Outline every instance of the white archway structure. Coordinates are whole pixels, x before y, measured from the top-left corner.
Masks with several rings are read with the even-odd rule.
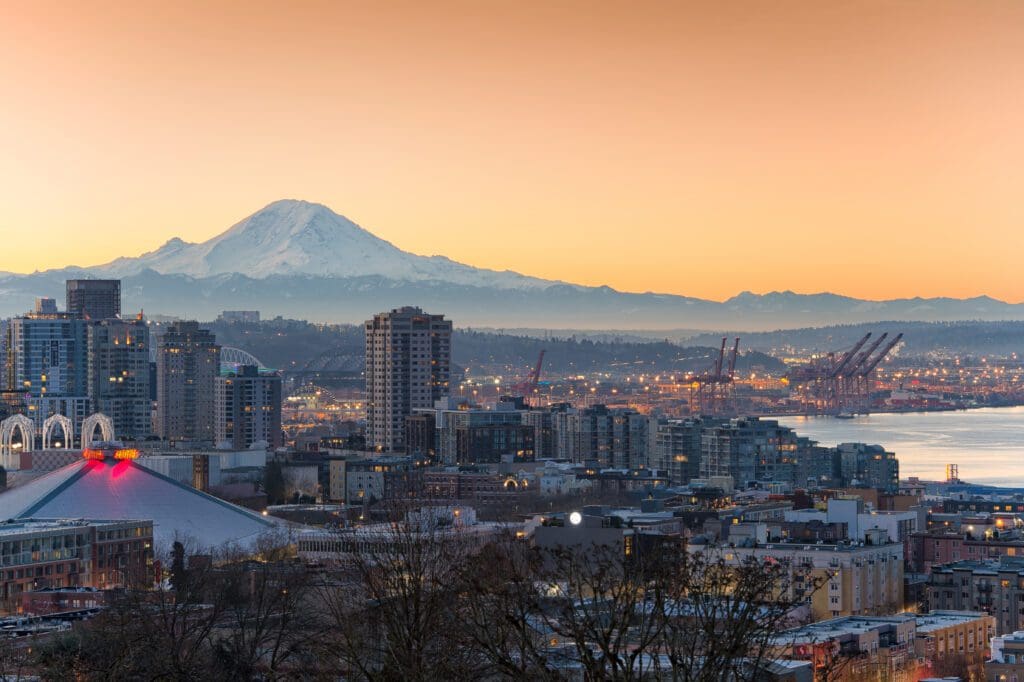
[[[82,423],[81,432],[81,447],[84,449],[91,447],[94,441],[95,430],[98,425],[100,429],[102,441],[114,441],[114,431],[112,422],[109,417],[101,413],[95,413],[85,418]]]
[[[254,365],[262,368],[264,366],[262,362],[250,353],[234,347],[224,346],[221,349],[220,361],[225,364],[246,365]]]
[[[46,419],[43,424],[42,435],[42,447],[44,450],[53,447],[53,439],[54,431],[58,426],[61,428],[63,435],[62,443],[64,448],[70,448],[73,444],[74,435],[73,424],[69,418],[61,414],[54,414]]]
[[[15,452],[13,441],[15,431],[20,431],[22,442],[21,452],[31,452],[34,446],[35,430],[33,422],[23,414],[16,414],[0,422],[0,453],[3,457],[3,465],[7,468],[19,468],[11,462],[11,457]]]

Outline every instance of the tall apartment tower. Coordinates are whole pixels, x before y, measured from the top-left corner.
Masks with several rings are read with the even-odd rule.
[[[87,374],[88,392],[93,411],[102,413],[111,418],[118,439],[143,440],[151,435],[151,415],[149,351],[150,347],[149,328],[143,318],[133,320],[105,319],[91,323],[87,328],[87,345],[88,353]]]
[[[215,379],[219,375],[220,361],[220,346],[216,344],[214,335],[208,330],[199,328],[198,322],[188,321],[173,323],[159,339],[157,350],[157,394],[156,431],[159,438],[175,441],[200,441],[213,442],[215,437]]]
[[[80,319],[88,319],[95,320],[117,318],[121,313],[121,280],[66,280],[66,309],[71,316]]]
[[[281,427],[282,385],[280,373],[270,371],[261,371],[257,366],[241,365],[234,371],[217,377],[215,381],[215,402],[216,408],[215,440],[218,445],[226,445],[234,449],[246,449],[259,442],[265,442],[271,449],[282,446]]]
[[[46,418],[54,414],[63,414],[71,419],[77,431],[81,422],[90,412],[87,381],[87,323],[64,313],[32,312],[20,317],[13,318],[7,323],[5,370],[7,391],[18,391],[18,399],[24,406],[39,434]]]
[[[386,452],[402,451],[405,447],[405,420],[417,408],[432,408],[435,401],[449,394],[452,323],[441,315],[430,315],[415,307],[404,307],[377,315],[365,323],[367,446]]]

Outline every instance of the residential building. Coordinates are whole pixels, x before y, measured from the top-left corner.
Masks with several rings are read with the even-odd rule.
[[[449,393],[451,362],[451,343],[452,323],[441,315],[428,314],[416,307],[405,307],[376,315],[365,323],[365,374],[368,445],[380,451],[400,452],[405,450],[405,420],[418,408],[432,408],[435,402]]]
[[[446,465],[474,465],[500,462],[504,458],[533,461],[535,457],[534,446],[535,428],[522,422],[523,411],[515,409],[514,403],[500,402],[492,409],[475,408],[464,405],[457,405],[451,398],[437,401],[434,411],[438,461]]]
[[[242,365],[215,378],[215,442],[220,446],[236,449],[245,449],[263,443],[266,447],[275,448],[282,446],[281,416],[282,400],[281,374],[273,371],[260,371],[259,367],[252,365]]]
[[[731,475],[740,489],[762,482],[780,482],[793,486],[796,482],[798,438],[793,430],[774,421],[751,417],[733,419],[728,422],[705,429],[702,434],[700,470],[702,478]]]
[[[931,608],[947,610],[972,610],[983,611],[995,617],[997,634],[1012,633],[1024,627],[1024,558],[1004,556],[991,560],[964,560],[942,566],[934,566],[929,577],[928,592],[928,602]]]
[[[905,680],[920,679],[939,673],[952,663],[961,664],[971,673],[980,673],[984,662],[987,642],[993,631],[993,619],[982,612],[934,611],[924,614],[901,613],[883,616],[859,616],[832,618],[784,631],[774,639],[778,653],[792,659],[813,661],[824,678],[837,681],[872,679]]]
[[[692,417],[685,419],[661,421],[657,422],[653,460],[654,465],[667,472],[672,485],[685,485],[700,475],[701,450],[703,430],[710,425],[711,418]]]
[[[40,305],[36,311],[10,320],[7,325],[5,369],[7,387],[18,392],[26,413],[33,420],[37,434],[41,432],[44,421],[53,414],[63,414],[71,419],[77,434],[82,420],[91,412],[88,385],[87,323],[64,313],[42,312],[51,308]]]
[[[878,489],[893,494],[899,492],[899,468],[895,453],[886,451],[881,445],[870,445],[862,443],[841,443],[837,448],[839,455],[843,482],[848,485],[859,485]]]
[[[804,544],[800,542],[756,543],[753,547],[720,548],[714,551],[720,551],[727,561],[740,563],[752,558],[762,561],[778,562],[789,567],[791,580],[788,589],[796,596],[810,596],[812,613],[815,619],[855,615],[882,615],[899,611],[903,608],[904,567],[902,543],[886,542],[883,534],[875,544],[845,542],[830,544]],[[814,580],[824,581],[822,587],[816,590],[810,589]],[[707,551],[707,546],[691,545],[691,551]]]
[[[104,319],[87,324],[87,386],[92,411],[104,414],[112,420],[116,436],[123,440],[146,440],[152,433],[152,404],[150,398],[150,349],[148,324],[140,317],[134,320]]]
[[[1024,681],[1024,630],[1010,633],[991,638],[991,658],[985,663],[985,681],[990,682],[1019,682]]]
[[[1002,556],[1013,557],[1024,557],[1024,536],[1019,532],[1007,532],[999,530],[994,524],[980,524],[966,523],[960,528],[942,527],[924,532],[916,532],[912,539],[912,553],[915,572],[928,573],[933,567],[965,560],[976,560],[997,559]]]
[[[418,470],[413,459],[409,457],[392,455],[382,455],[367,457],[356,456],[341,458],[333,458],[328,461],[328,492],[331,501],[352,504],[359,504],[403,497],[411,491],[419,490],[421,486],[420,476],[422,472]]]
[[[650,434],[650,418],[632,409],[626,408],[610,408],[604,405],[596,405],[582,409],[569,409],[553,412],[552,419],[554,434],[554,458],[567,460],[578,463],[595,463],[601,467],[625,469],[641,469],[650,466],[651,439]]]
[[[198,441],[213,442],[215,437],[215,382],[220,370],[220,348],[211,332],[200,328],[196,321],[174,322],[160,337],[157,346],[157,390],[156,433],[161,438],[173,441]]]
[[[9,610],[15,608],[21,593],[42,588],[83,587],[107,588],[148,583],[152,572],[153,546],[153,522],[141,520],[81,520],[24,518],[0,523],[0,600]]]
[[[26,390],[32,397],[59,396],[83,396],[87,395],[86,324],[81,320],[75,319],[65,313],[39,313],[33,312],[21,317],[12,318],[8,325],[6,371],[8,376],[7,384],[10,388]]]
[[[995,633],[995,620],[991,615],[974,611],[947,611],[939,610],[916,615],[915,653],[919,660],[923,659],[929,672],[937,677],[943,671],[962,663],[969,674],[979,676],[985,665],[990,641]]]
[[[66,309],[71,316],[78,319],[96,320],[118,318],[121,313],[121,281],[114,279],[97,279],[93,280],[73,279],[66,281]]]
[[[422,411],[406,417],[406,452],[432,460],[437,457],[437,443],[436,416],[428,411]]]
[[[485,501],[505,500],[521,492],[526,492],[532,489],[528,478],[493,472],[484,467],[476,468],[463,468],[449,467],[443,469],[425,471],[422,475],[422,496],[427,499],[436,500],[462,500]]]

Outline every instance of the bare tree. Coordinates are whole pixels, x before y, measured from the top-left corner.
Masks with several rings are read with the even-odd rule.
[[[472,652],[451,644],[453,635],[458,633],[456,598],[459,592],[460,564],[476,547],[472,539],[440,517],[410,520],[408,507],[395,505],[391,522],[338,533],[336,539],[347,551],[348,562],[343,569],[335,571],[322,585],[322,599],[335,638],[332,647],[345,673],[356,678],[420,680],[468,678],[477,662]]]
[[[489,675],[517,679],[556,680],[562,678],[552,667],[552,647],[558,643],[556,638],[553,644],[550,637],[555,634],[547,625],[542,615],[544,596],[540,582],[542,558],[537,550],[511,533],[505,533],[467,560],[461,571],[462,588],[458,605],[459,618],[463,626],[464,645],[473,649],[484,663]]]
[[[712,682],[722,679],[751,680],[762,674],[764,666],[778,650],[776,638],[780,631],[795,624],[794,615],[797,609],[808,604],[812,595],[822,584],[821,580],[810,576],[809,571],[791,567],[783,562],[765,562],[752,558],[738,562],[727,560],[718,550],[688,551],[684,549],[675,553],[673,560],[662,564],[666,571],[661,580],[669,597],[665,600],[663,650],[671,665],[672,679],[687,682]]]
[[[553,593],[542,612],[549,627],[574,645],[574,661],[582,667],[588,680],[639,680],[652,672],[652,659],[663,632],[665,622],[661,612],[665,601],[660,578],[662,566],[658,556],[642,557],[626,554],[619,545],[594,545],[585,548],[575,547],[548,550],[542,577]]]
[[[277,679],[293,675],[296,669],[310,670],[316,667],[315,649],[322,632],[322,623],[313,590],[313,575],[309,568],[297,561],[285,547],[265,548],[260,551],[261,561],[253,561],[242,558],[221,567],[214,576],[215,582],[206,589],[216,591],[212,598],[219,600],[224,606],[218,610],[220,616],[210,642],[213,666],[219,677],[226,680]]]

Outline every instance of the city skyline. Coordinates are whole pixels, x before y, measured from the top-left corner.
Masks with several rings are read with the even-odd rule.
[[[0,139],[9,153],[0,162],[0,179],[6,195],[0,221],[5,238],[0,270],[15,272],[99,263],[152,250],[174,235],[195,243],[210,238],[257,207],[287,196],[323,202],[403,249],[485,267],[628,291],[655,291],[722,300],[743,291],[833,292],[867,299],[988,295],[1014,303],[1024,299],[1013,261],[1023,242],[1016,188],[1024,136],[1017,123],[1024,112],[1023,6],[1012,3],[751,4],[733,9],[673,3],[560,3],[547,6],[395,3],[386,7],[312,2],[294,10],[208,6],[33,5],[14,9],[0,32],[0,72],[13,105],[0,116]]]

